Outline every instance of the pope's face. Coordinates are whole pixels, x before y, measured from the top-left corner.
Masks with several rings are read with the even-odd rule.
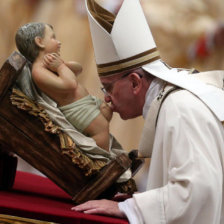
[[[130,79],[129,75],[123,76],[121,73],[120,75],[116,75],[108,77],[101,77],[100,79],[102,84],[107,92],[104,97],[106,102],[110,104],[109,105],[113,112],[115,112],[119,113],[121,118],[125,120],[133,118],[138,116],[141,115],[141,111],[139,115],[139,107],[136,97],[133,93],[132,83]]]

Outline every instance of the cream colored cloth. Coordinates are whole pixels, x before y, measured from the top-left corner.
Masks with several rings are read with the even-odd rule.
[[[94,96],[88,95],[70,104],[63,106],[59,107],[60,111],[63,113],[66,118],[78,131],[83,132],[89,125],[100,113],[100,105],[102,104],[102,100]]]
[[[145,223],[167,223],[171,224],[175,223],[188,224],[213,224],[224,223],[223,191],[224,139],[224,132],[222,124],[218,121],[208,108],[197,98],[187,91],[178,91],[168,96],[162,106],[158,120],[155,137],[148,179],[147,191],[133,196],[138,209]]]
[[[144,223],[148,224],[161,223],[172,224],[176,223],[197,224],[212,224],[223,223],[224,209],[222,203],[224,198],[223,194],[224,132],[222,124],[216,118],[210,110],[199,99],[189,92],[185,90],[181,90],[168,95],[161,108],[156,127],[156,119],[161,103],[160,101],[157,109],[153,109],[153,103],[159,99],[155,99],[150,106],[140,144],[140,151],[152,156],[147,180],[141,180],[147,182],[147,188],[145,192],[139,194],[135,194],[133,198],[119,204],[119,208],[127,215],[131,224],[139,224]],[[202,81],[219,88],[223,88],[223,72],[211,72],[193,74]],[[153,115],[153,111],[158,111],[154,114]]]
[[[109,152],[97,146],[95,141],[91,138],[87,137],[81,133],[70,124],[64,116],[62,112],[58,108],[56,102],[55,102],[38,89],[36,87],[32,80],[31,76],[31,72],[27,63],[23,69],[17,81],[17,85],[28,97],[36,102],[42,106],[45,110],[53,122],[60,127],[66,133],[71,137],[76,145],[87,155],[91,158],[95,159],[99,159],[108,162],[113,159],[118,155],[122,153],[126,153],[121,146],[111,134],[110,139]],[[131,178],[131,172],[132,171],[128,170],[119,178],[118,182],[126,181]]]

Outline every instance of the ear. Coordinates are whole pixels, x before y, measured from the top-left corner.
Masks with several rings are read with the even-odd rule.
[[[35,36],[35,41],[36,45],[40,47],[40,48],[44,48],[45,46],[42,42],[42,38],[38,36],[36,38]]]
[[[142,77],[138,76],[140,75],[134,72],[130,74],[129,77],[130,80],[132,84],[132,89],[134,94],[137,95],[140,91],[142,87]]]

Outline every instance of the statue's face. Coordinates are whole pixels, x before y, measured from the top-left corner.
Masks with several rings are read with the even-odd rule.
[[[45,34],[43,39],[42,37],[42,43],[44,46],[46,54],[47,53],[58,53],[58,54],[60,53],[61,43],[61,42],[57,40],[54,32],[50,26],[46,25],[45,28]]]

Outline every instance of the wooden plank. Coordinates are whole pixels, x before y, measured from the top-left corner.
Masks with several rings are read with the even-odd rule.
[[[22,55],[15,51],[15,52],[12,53],[7,60],[3,65],[0,71],[0,100],[1,102],[1,98],[4,97],[4,96],[7,91],[13,84],[22,70],[26,62],[25,58]]]
[[[54,147],[50,147],[46,146],[48,143],[40,140],[39,142],[34,139],[27,136],[20,130],[16,128],[6,120],[0,116],[0,123],[1,127],[4,126],[4,129],[1,128],[0,133],[0,140],[1,144],[7,146],[7,150],[15,153],[48,177],[59,186],[72,196],[76,195],[88,181],[78,168],[71,162],[69,158],[54,150]],[[56,135],[55,137],[55,145],[58,143]]]
[[[4,152],[2,153],[0,153],[0,190],[8,190],[12,188],[14,183],[16,171],[17,165],[17,157],[8,154]]]
[[[17,52],[13,52],[7,60],[2,67],[0,71],[0,102],[8,90],[13,84],[15,80],[25,64],[26,61],[24,57],[23,57]],[[17,163],[17,158],[14,157],[8,153],[4,150],[5,148],[1,143],[0,148],[0,188],[3,189],[11,188],[13,184],[14,180]]]
[[[125,154],[121,154],[113,161],[109,163],[106,167],[104,167],[101,171],[94,179],[90,180],[88,184],[74,197],[73,196],[73,201],[78,204],[90,200],[97,198],[104,190],[109,188],[111,185],[115,183],[115,180],[117,180],[121,174],[125,172],[131,165],[131,161]]]
[[[11,91],[8,91],[5,95],[5,96],[0,103],[0,116],[1,116],[14,126],[19,129],[27,136],[31,139],[35,139],[34,143],[40,145],[44,144],[44,147],[48,148],[52,148],[52,150],[60,152],[60,148],[59,139],[56,135],[50,134],[45,131],[44,130],[44,126],[40,120],[36,117],[28,114],[28,112],[19,109],[11,103],[10,99]],[[1,127],[1,129],[5,129],[5,127]]]

